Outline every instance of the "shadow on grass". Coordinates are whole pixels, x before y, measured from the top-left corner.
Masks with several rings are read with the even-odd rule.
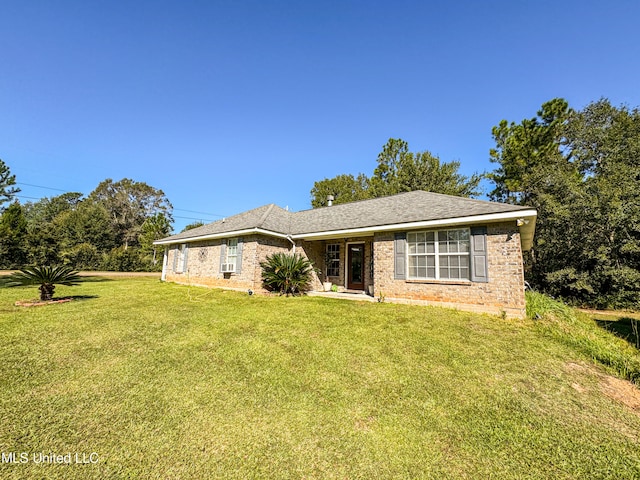
[[[88,300],[98,298],[100,297],[97,295],[72,295],[70,296],[66,296],[62,298],[66,299],[70,299],[74,301],[78,300],[82,301],[83,300]]]
[[[606,320],[598,318],[594,319],[598,326],[629,342],[634,347],[640,349],[640,337],[639,339],[640,320],[627,317],[619,317],[618,319]],[[636,326],[634,327],[634,321]]]
[[[81,278],[81,282],[83,283],[106,282],[111,282],[115,280],[112,278],[108,278],[103,276],[95,275],[88,275],[86,276],[82,275]]]

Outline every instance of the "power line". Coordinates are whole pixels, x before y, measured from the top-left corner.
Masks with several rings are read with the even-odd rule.
[[[215,220],[211,220],[200,218],[189,217],[179,216],[173,216],[173,218],[177,218],[191,220],[206,222],[212,222]]]
[[[211,216],[225,217],[225,215],[216,214],[212,213],[204,212],[190,210],[175,208],[173,210],[181,211],[186,212],[200,214]]]
[[[62,189],[46,186],[32,184],[21,182],[16,182],[16,185],[20,185],[51,190],[56,191],[65,192],[69,192],[69,190]],[[206,212],[197,211],[189,210],[185,209],[173,208],[174,211],[180,211],[184,212],[200,214],[208,216],[219,217],[224,218],[229,215],[224,215]],[[35,197],[15,195],[16,197],[35,200],[39,200],[42,198]],[[203,220],[199,218],[176,216],[173,218],[177,218],[193,220]]]
[[[42,198],[36,197],[27,196],[21,195],[12,195],[18,198],[23,198],[28,199],[39,200]]]
[[[39,188],[64,192],[68,192],[68,190],[66,190],[50,187],[38,185],[31,184],[20,182],[16,182],[17,185],[21,185]]]

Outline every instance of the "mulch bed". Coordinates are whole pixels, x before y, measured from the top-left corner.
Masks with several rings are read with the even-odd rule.
[[[36,300],[16,301],[14,306],[29,307],[39,306],[71,302],[74,298],[62,298],[60,299],[55,299],[47,301]]]

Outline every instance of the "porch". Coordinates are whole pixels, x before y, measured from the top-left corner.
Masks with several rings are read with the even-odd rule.
[[[374,282],[373,247],[373,237],[359,237],[357,238],[341,238],[302,242],[302,246],[309,259],[316,268],[319,283],[314,293],[339,294],[351,298],[355,295],[360,295],[368,298],[372,298]]]

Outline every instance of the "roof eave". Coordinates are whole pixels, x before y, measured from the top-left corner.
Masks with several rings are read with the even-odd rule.
[[[524,209],[515,211],[459,217],[394,224],[328,231],[296,234],[292,235],[292,239],[307,240],[319,240],[335,238],[339,238],[347,236],[370,236],[377,232],[408,230],[422,228],[441,227],[468,224],[482,224],[493,223],[501,221],[518,220],[522,219],[523,226],[530,226],[535,230],[535,220],[537,213],[535,209]],[[533,237],[533,229],[531,232],[531,240]],[[530,246],[526,250],[530,249]]]
[[[154,245],[165,245],[189,243],[206,240],[236,237],[244,235],[261,234],[273,236],[281,238],[289,238],[289,235],[260,228],[250,228],[248,229],[236,230],[227,232],[223,232],[211,234],[201,235],[193,237],[174,239],[169,238],[153,242]]]

